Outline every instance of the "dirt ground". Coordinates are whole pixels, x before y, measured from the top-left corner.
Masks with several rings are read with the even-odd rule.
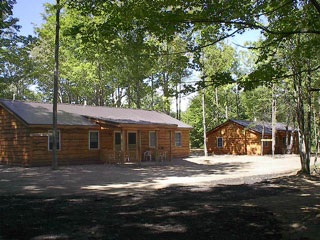
[[[227,157],[202,157],[179,160],[168,163],[118,166],[103,165],[63,167],[57,171],[52,171],[48,168],[38,168],[0,167],[0,239],[185,239],[313,239],[320,239],[320,179],[316,177],[301,177],[294,174],[299,167],[299,160],[297,156],[278,156],[275,160],[268,157]]]
[[[136,191],[152,191],[158,189],[175,186],[180,186],[209,187],[215,184],[233,184],[252,183],[273,177],[285,174],[294,173],[300,168],[300,162],[299,157],[295,155],[278,155],[274,160],[269,156],[225,156],[193,157],[161,163],[144,163],[140,165],[90,165],[61,167],[56,171],[52,171],[50,167],[25,168],[0,166],[0,195],[15,194],[38,194],[56,196],[74,194],[98,193],[101,194],[127,194]]]

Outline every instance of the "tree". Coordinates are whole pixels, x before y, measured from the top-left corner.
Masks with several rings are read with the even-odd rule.
[[[56,28],[55,33],[56,31],[55,42],[55,52],[54,56],[55,60],[54,83],[54,88],[53,93],[54,91],[53,98],[53,133],[52,135],[53,139],[52,156],[52,167],[54,170],[57,169],[58,164],[57,155],[57,136],[58,138],[57,129],[57,106],[58,90],[59,84],[58,86],[59,78],[59,43],[60,23],[60,12],[61,8],[60,4],[60,0],[56,0]]]
[[[211,46],[203,50],[203,53],[198,55],[193,59],[193,63],[197,68],[201,70],[202,79],[196,82],[193,87],[188,87],[193,91],[197,89],[197,95],[192,99],[189,107],[182,119],[194,127],[191,131],[191,146],[198,148],[204,146],[206,128],[211,129],[226,120],[226,116],[233,118],[236,116],[237,108],[233,108],[231,107],[236,100],[236,94],[237,96],[235,85],[236,81],[230,77],[232,69],[236,60],[234,49],[226,44],[222,43],[217,46]]]
[[[19,28],[18,19],[12,17],[12,8],[16,1],[5,0],[7,1],[1,1],[0,6],[1,11],[0,28],[0,97],[5,98],[13,98],[14,95],[16,99],[34,98],[35,96],[28,88],[31,83],[32,85],[32,69],[33,67],[29,57],[30,52],[34,39],[30,36],[26,37],[18,35]]]
[[[319,37],[305,35],[303,36],[296,36],[288,37],[288,39],[275,47],[270,47],[270,41],[273,42],[272,37],[264,41],[264,44],[269,44],[269,48],[263,48],[261,58],[267,61],[258,68],[251,76],[254,79],[260,78],[258,79],[268,82],[279,82],[288,79],[289,86],[292,90],[294,97],[296,107],[295,112],[299,128],[299,140],[301,167],[301,172],[305,174],[310,174],[310,159],[312,131],[312,99],[311,90],[315,85],[315,74],[314,69],[318,69],[320,60],[315,46],[319,43]],[[265,73],[267,69],[268,74]]]

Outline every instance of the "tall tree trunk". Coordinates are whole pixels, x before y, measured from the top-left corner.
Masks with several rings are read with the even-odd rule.
[[[311,87],[312,81],[311,70],[310,59],[308,62],[308,66],[307,85],[307,123],[306,140],[306,161],[308,165],[308,174],[310,174],[310,166],[311,154],[312,134],[312,96]]]
[[[228,97],[227,88],[225,91],[225,99],[226,97],[225,106],[225,117],[227,121],[228,119]]]
[[[128,104],[128,108],[131,108],[131,91],[130,84],[127,89]]]
[[[178,83],[176,83],[176,91],[175,96],[176,100],[175,98],[176,102],[176,119],[179,119],[179,104],[178,89]]]
[[[320,95],[318,98],[318,103],[319,111],[318,115],[319,119],[318,132],[317,139],[316,137],[317,141],[316,143],[317,149],[316,148],[318,154],[319,152],[320,154],[320,143],[319,145],[320,138],[319,140],[320,136]]]
[[[203,89],[202,92],[202,105],[203,121],[203,129],[204,143],[203,141],[204,145],[204,155],[206,156],[208,155],[207,151],[207,147],[206,138],[207,138],[206,131],[206,121],[205,104],[205,89]]]
[[[154,84],[153,79],[154,81],[153,73],[151,76],[151,109],[154,110]]]
[[[317,142],[317,125],[316,114],[316,110],[314,110],[313,113],[314,117],[313,115],[314,119],[313,121],[314,125],[314,146],[316,146]]]
[[[141,107],[141,94],[140,85],[140,81],[138,80],[136,80],[136,105],[137,109],[140,109]]]
[[[98,94],[98,99],[99,97],[98,104],[99,106],[103,106],[104,105],[103,98],[103,91],[102,76],[101,64],[98,61],[97,64],[97,70],[99,82],[98,87],[99,85]]]
[[[276,123],[277,125],[276,116],[276,101],[275,90],[275,86],[273,83],[272,90],[272,155],[273,159],[275,156],[275,152],[276,136]]]
[[[290,143],[289,150],[291,151],[288,153],[292,153],[293,151],[294,144],[296,140],[295,133],[295,131],[291,131],[290,138],[291,138]],[[292,120],[293,124],[293,128],[294,130],[297,129],[296,124],[296,117],[297,116],[293,115],[293,119]]]
[[[206,125],[206,117],[205,100],[205,88],[203,88],[202,91],[202,105],[203,123],[203,134],[204,140],[203,138],[204,150],[204,155],[206,156],[208,155],[207,146],[207,142]],[[205,64],[205,55],[206,54],[202,53],[203,57],[202,56],[203,63],[202,61],[203,71],[203,77],[202,75],[203,86],[205,86],[205,77],[206,73]]]
[[[286,138],[285,142],[286,141],[285,143],[286,151],[285,153],[289,153],[291,152],[290,148],[290,144],[288,144],[292,142],[288,139],[291,139],[291,134],[289,134],[290,118],[290,112],[288,112],[286,124],[286,135],[285,140]]]
[[[165,48],[166,55],[165,62],[166,70],[162,72],[162,76],[163,82],[162,80],[163,96],[164,100],[163,105],[163,110],[166,114],[170,114],[170,110],[169,87],[169,78],[170,80],[169,71],[169,55],[168,40],[166,43],[166,50]]]
[[[61,91],[62,90],[58,88],[57,99],[57,103],[59,100],[59,103],[63,103],[63,96]]]
[[[219,105],[218,92],[218,87],[216,87],[215,90],[215,102],[217,106]]]
[[[164,111],[166,114],[170,114],[170,110],[169,97],[169,85],[168,87],[169,81],[169,74],[167,73],[163,73],[163,86],[164,102]]]
[[[112,107],[115,107],[116,106],[115,99],[115,95],[116,89],[113,88],[112,90],[111,97],[111,101]]]
[[[55,64],[54,81],[54,85],[53,106],[53,139],[52,160],[52,169],[56,170],[58,166],[57,151],[57,106],[58,90],[59,84],[58,86],[59,76],[59,41],[60,21],[60,0],[56,0],[56,26],[55,47]]]
[[[306,134],[305,127],[305,118],[303,96],[303,94],[302,77],[298,70],[294,77],[294,86],[296,95],[297,103],[297,107],[296,112],[299,131],[299,150],[301,166],[301,173],[309,175],[310,173],[310,158],[308,158],[308,153],[307,155],[305,132]]]
[[[179,85],[179,116],[178,120],[181,120],[181,82]]]
[[[215,116],[215,120],[216,118],[217,122],[220,122],[220,115],[219,102],[218,91],[218,87],[216,87],[215,90],[215,105],[214,105],[216,110],[215,114],[213,110],[213,112]]]
[[[240,105],[239,107],[240,103],[239,91],[239,87],[237,83],[236,86],[236,107],[237,115],[237,119],[240,119]]]
[[[263,125],[262,128],[263,126],[262,131],[262,139],[264,139],[265,133],[265,124],[263,121]],[[261,155],[264,155],[264,141],[262,141],[261,144]]]

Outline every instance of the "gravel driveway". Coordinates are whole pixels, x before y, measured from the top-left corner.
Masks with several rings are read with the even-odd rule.
[[[218,184],[233,184],[252,183],[287,174],[295,173],[300,167],[299,155],[278,155],[274,160],[269,156],[226,156],[192,157],[164,163],[144,163],[140,165],[89,165],[60,167],[58,171],[53,171],[48,167],[40,167],[29,168],[0,166],[0,195],[31,194],[54,196],[91,193],[127,195],[135,191],[142,192],[159,189],[170,186],[193,186],[198,189],[205,188]]]

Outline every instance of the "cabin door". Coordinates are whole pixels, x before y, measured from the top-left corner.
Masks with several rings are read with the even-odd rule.
[[[115,156],[115,160],[118,162],[120,162],[122,157],[122,143],[121,132],[119,131],[120,132],[115,132],[114,135],[114,144]]]
[[[137,132],[128,132],[127,139],[127,150],[128,150],[127,154],[129,158],[129,162],[130,161],[136,162],[137,160]]]

